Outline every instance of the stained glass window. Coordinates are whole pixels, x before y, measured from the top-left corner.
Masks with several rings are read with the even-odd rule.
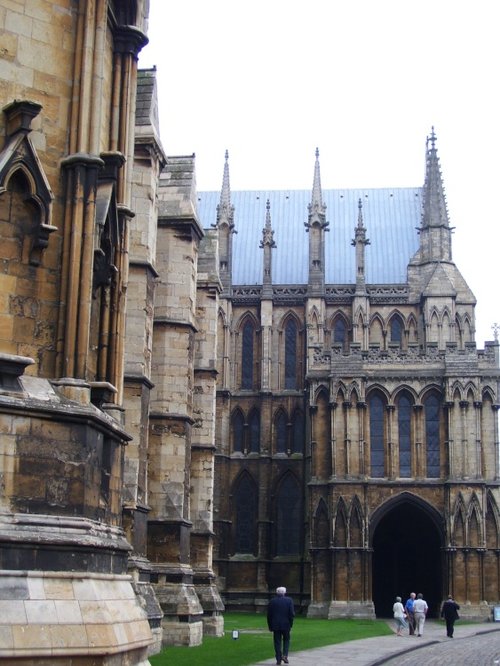
[[[253,387],[254,348],[254,328],[251,322],[246,322],[243,328],[242,343],[242,357],[241,361],[242,365],[242,372],[241,387],[244,389],[252,389]]]
[[[243,452],[244,446],[244,419],[242,414],[239,410],[233,414],[232,421],[232,432],[233,452]]]
[[[440,414],[440,402],[436,395],[431,395],[424,402],[426,441],[427,477],[432,478],[439,478],[440,474],[440,447],[439,436]]]
[[[403,395],[399,398],[398,405],[398,423],[399,445],[399,476],[406,478],[411,477],[411,424],[412,404],[408,396]]]
[[[369,401],[370,425],[370,451],[371,473],[371,477],[379,478],[384,476],[384,402],[379,394],[371,394]]]
[[[391,342],[401,344],[402,340],[402,324],[401,320],[398,316],[394,316],[391,320],[390,326],[390,330]]]
[[[297,384],[296,380],[297,374],[297,329],[296,322],[291,318],[287,323],[285,329],[285,389],[295,389]]]

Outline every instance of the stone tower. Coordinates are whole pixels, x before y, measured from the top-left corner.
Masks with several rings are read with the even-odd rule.
[[[106,664],[111,654],[129,664],[144,664],[153,635],[126,568],[131,548],[122,529],[122,486],[124,451],[132,436],[127,431],[123,412],[124,382],[125,310],[129,227],[134,214],[131,208],[131,180],[134,146],[134,116],[138,53],[145,44],[146,2],[74,2],[62,0],[53,3],[13,2],[1,11],[5,26],[0,84],[3,107],[0,119],[0,229],[3,269],[0,276],[0,417],[2,430],[0,551],[1,657],[21,664],[43,659],[62,664],[77,656],[81,663]]]

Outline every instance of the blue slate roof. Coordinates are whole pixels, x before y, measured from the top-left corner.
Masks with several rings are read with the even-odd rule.
[[[358,199],[362,200],[363,222],[370,244],[366,246],[365,263],[366,282],[370,284],[384,284],[405,283],[408,262],[418,249],[419,241],[416,228],[421,226],[421,214],[422,188],[395,188],[391,189],[366,189],[322,190],[329,230],[325,234],[325,284],[352,284],[356,282],[355,265],[355,249],[351,244],[358,219]],[[273,251],[272,277],[274,284],[308,284],[308,249],[309,237],[304,225],[308,219],[308,205],[311,201],[311,190],[275,191],[231,191],[231,202],[234,207],[234,222],[237,233],[233,237],[233,285],[262,284],[263,262],[263,250],[259,248],[266,215],[266,200],[270,200],[270,214],[276,247]],[[198,214],[201,227],[208,228],[216,223],[216,211],[220,198],[220,192],[198,192]]]

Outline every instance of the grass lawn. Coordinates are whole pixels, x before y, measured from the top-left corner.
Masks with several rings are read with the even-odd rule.
[[[246,666],[266,659],[274,660],[272,634],[267,630],[266,616],[262,614],[242,613],[224,613],[225,635],[219,638],[205,637],[202,645],[194,647],[168,647],[159,654],[149,658],[152,666]],[[299,651],[352,640],[390,634],[391,630],[385,620],[334,620],[312,619],[296,616],[292,630],[290,652]],[[234,629],[239,630],[239,638],[235,640],[231,636]]]

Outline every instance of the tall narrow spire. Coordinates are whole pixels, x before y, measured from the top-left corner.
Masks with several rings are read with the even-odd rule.
[[[271,225],[270,204],[269,198],[266,202],[266,216],[265,225],[262,231],[263,236],[259,247],[264,249],[263,262],[263,290],[262,294],[263,298],[272,298],[272,254],[271,250],[277,246],[274,240],[274,232]]]
[[[326,206],[323,204],[320,171],[319,154],[319,149],[316,147],[315,156],[315,162],[313,183],[311,203],[309,205],[309,214],[325,215],[326,210]]]
[[[229,155],[227,149],[225,152],[225,159],[221,192],[219,205],[217,207],[217,227],[222,220],[229,224],[233,224],[233,220],[234,208],[231,204],[231,196],[229,172],[229,165],[228,161]]]
[[[226,293],[230,290],[232,279],[232,235],[236,233],[234,221],[234,207],[231,202],[230,180],[229,177],[228,151],[226,149],[222,186],[221,190],[220,201],[217,207],[216,223],[214,226],[219,230],[219,265],[220,277],[224,292]]]
[[[432,126],[430,136],[427,137],[426,144],[426,171],[423,195],[423,210],[422,227],[429,226],[435,227],[444,226],[449,226],[448,212],[439,160],[436,145],[436,134]]]
[[[426,172],[423,190],[421,238],[422,261],[451,261],[451,235],[452,229],[449,225],[448,212],[443,182],[436,145],[436,135],[433,126],[431,132],[426,141]]]
[[[314,174],[311,202],[308,206],[308,220],[305,224],[306,230],[309,234],[309,289],[310,295],[323,295],[324,291],[325,277],[325,270],[324,259],[325,255],[324,240],[325,231],[328,231],[328,223],[326,220],[326,206],[323,202],[322,195],[320,172],[319,155],[319,151],[316,147]]]
[[[355,247],[356,255],[356,294],[363,294],[366,292],[365,273],[365,246],[371,243],[366,237],[366,229],[363,222],[363,216],[362,201],[360,197],[358,200],[358,222],[355,228],[355,237],[350,243]]]

